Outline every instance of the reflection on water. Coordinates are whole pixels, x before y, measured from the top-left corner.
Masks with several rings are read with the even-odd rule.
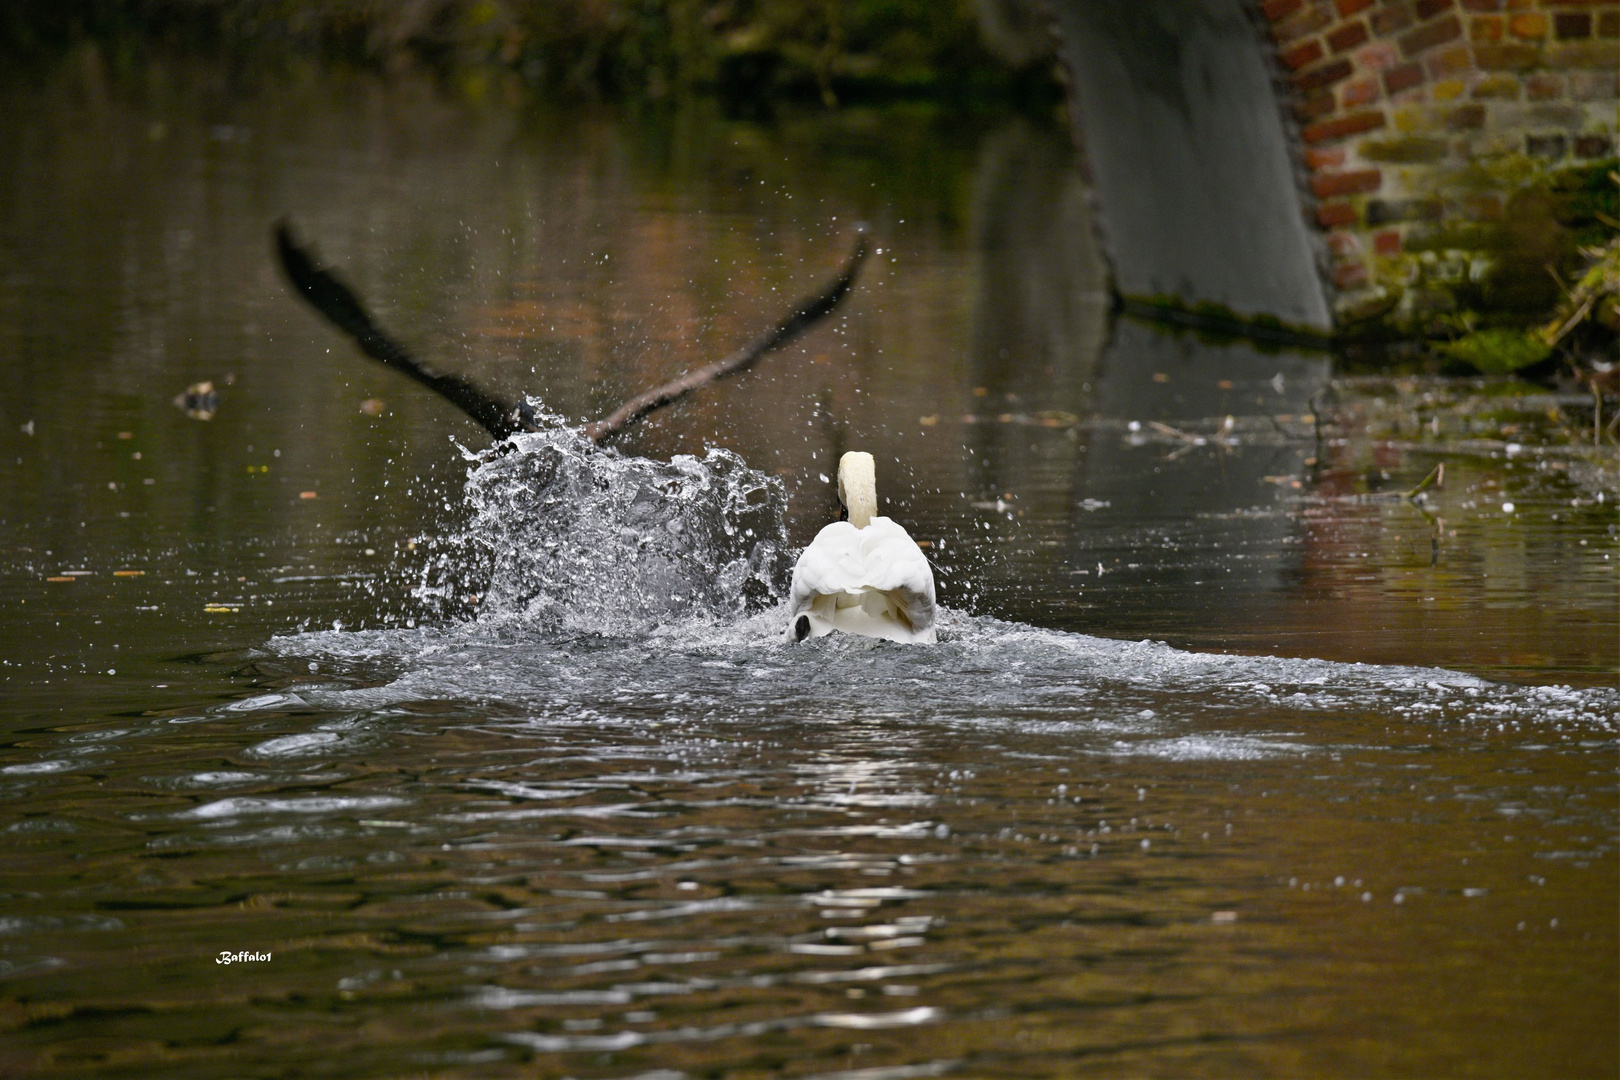
[[[27,1075],[929,1075],[1603,1073],[1617,1051],[1614,500],[1532,448],[1448,450],[1339,419],[1319,432],[1325,357],[1205,343],[1106,318],[1084,194],[1061,131],[892,111],[800,116],[767,128],[701,114],[561,114],[448,104],[425,88],[310,73],[272,86],[159,67],[119,84],[88,63],[3,92],[0,174],[0,352],[15,380],[1,400],[1,822],[13,856],[0,875],[0,1070]],[[625,443],[629,455],[736,453],[674,466],[594,458],[603,514],[570,523],[503,481],[538,467],[535,447],[468,469],[478,430],[350,349],[287,294],[268,257],[268,223],[289,213],[419,353],[581,419],[744,339],[839,263],[850,222],[869,219],[883,249],[840,318],[753,372],[668,411]],[[945,620],[934,650],[839,640],[780,646],[773,614],[727,614],[762,578],[705,582],[699,618],[647,591],[689,578],[688,542],[659,537],[656,574],[636,529],[722,522],[702,492],[758,490],[793,546],[833,515],[832,462],[855,446],[875,452],[886,499],[936,560]],[[541,611],[594,562],[646,604],[602,637]],[[630,522],[629,478],[696,502]],[[214,421],[188,420],[170,398],[203,378],[221,388]],[[1448,481],[1421,504],[1398,498],[1442,458]],[[424,581],[457,599],[447,617],[414,593]],[[574,578],[522,576],[537,565],[583,568]],[[611,506],[634,535],[600,532]]]

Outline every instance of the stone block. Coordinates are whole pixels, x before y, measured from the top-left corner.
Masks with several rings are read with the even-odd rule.
[[[1385,73],[1384,80],[1386,91],[1392,95],[1420,84],[1425,81],[1425,76],[1421,65],[1415,62],[1406,64]]]
[[[1335,286],[1341,289],[1347,289],[1365,285],[1369,279],[1368,271],[1361,262],[1341,262],[1333,268],[1332,276]]]
[[[1466,196],[1460,201],[1459,208],[1462,215],[1473,221],[1492,221],[1502,219],[1505,204],[1499,195],[1489,194],[1475,194]]]
[[[1502,7],[1502,0],[1462,0],[1462,6],[1467,10],[1474,12],[1491,12],[1500,11]]]
[[[1567,147],[1567,138],[1562,134],[1549,134],[1547,135],[1527,135],[1525,139],[1525,151],[1527,155],[1552,160],[1564,158]]]
[[[1309,92],[1329,86],[1346,78],[1353,72],[1350,60],[1341,58],[1316,67],[1294,77],[1293,81],[1296,88],[1302,92]]]
[[[1303,6],[1303,0],[1267,0],[1262,6],[1262,10],[1267,19],[1272,22],[1280,21],[1297,11]]]
[[[1615,153],[1615,137],[1608,134],[1579,135],[1575,140],[1574,149],[1576,156],[1585,159],[1605,158]]]
[[[1501,40],[1504,30],[1504,24],[1501,16],[1491,15],[1473,17],[1470,24],[1470,39],[1477,42],[1496,42]]]
[[[1323,120],[1308,126],[1301,132],[1304,142],[1317,143],[1383,128],[1388,123],[1383,113],[1377,110],[1368,110],[1329,120]]]
[[[1362,156],[1371,161],[1400,164],[1413,164],[1434,162],[1448,157],[1448,146],[1444,139],[1425,136],[1408,136],[1387,140],[1364,140],[1358,148]]]
[[[1329,249],[1334,255],[1342,257],[1356,253],[1361,250],[1361,245],[1357,237],[1354,233],[1341,230],[1334,230],[1326,235],[1326,242]]]
[[[1574,130],[1582,126],[1585,119],[1584,110],[1578,106],[1543,104],[1529,108],[1525,122],[1527,126],[1560,128],[1567,130]]]
[[[1333,93],[1329,89],[1312,95],[1297,102],[1294,107],[1295,114],[1301,122],[1309,122],[1328,115],[1337,110],[1338,105]]]
[[[1547,48],[1546,61],[1549,66],[1564,68],[1583,68],[1613,70],[1620,66],[1620,51],[1612,42],[1597,40],[1560,42]]]
[[[1365,24],[1359,20],[1347,25],[1339,27],[1326,35],[1327,42],[1334,53],[1341,53],[1364,43],[1370,38]]]
[[[1342,18],[1347,18],[1371,6],[1374,0],[1335,0],[1335,6]]]
[[[1296,71],[1322,58],[1325,54],[1321,45],[1317,40],[1312,40],[1294,47],[1282,53],[1279,58],[1283,64],[1292,70]]]
[[[1412,25],[1415,21],[1415,16],[1407,3],[1394,3],[1386,6],[1371,17],[1373,32],[1380,36],[1389,36]]]
[[[1467,104],[1450,111],[1445,118],[1445,126],[1452,130],[1478,129],[1484,126],[1486,115],[1484,106],[1476,104]]]
[[[1617,95],[1617,79],[1614,73],[1606,72],[1573,72],[1569,77],[1570,97],[1580,101],[1595,101],[1614,100]]]
[[[1554,14],[1553,21],[1554,34],[1559,40],[1584,39],[1592,36],[1592,19],[1589,12],[1559,12]]]
[[[1600,11],[1598,15],[1596,32],[1599,37],[1606,38],[1620,38],[1620,8],[1613,10]]]
[[[1449,15],[1441,19],[1409,31],[1400,36],[1399,42],[1403,55],[1409,58],[1413,57],[1429,49],[1456,39],[1462,35],[1461,24],[1455,15]]]
[[[1349,108],[1369,104],[1376,101],[1380,93],[1378,79],[1371,77],[1351,81],[1340,89],[1340,103],[1342,107]]]
[[[1456,0],[1416,0],[1414,7],[1415,12],[1419,20],[1428,20],[1439,14],[1452,8]]]
[[[1533,101],[1553,99],[1561,97],[1564,92],[1564,84],[1561,76],[1551,73],[1538,73],[1528,77],[1525,81],[1525,87],[1528,98]]]
[[[1320,226],[1325,229],[1354,223],[1357,219],[1356,211],[1347,200],[1338,202],[1326,203],[1318,206],[1316,214],[1317,220]]]
[[[1539,39],[1545,36],[1548,24],[1546,16],[1539,13],[1527,13],[1512,16],[1509,21],[1509,30],[1516,37],[1524,39]]]
[[[1326,199],[1334,196],[1369,193],[1378,190],[1382,181],[1382,173],[1377,169],[1319,174],[1311,178],[1310,185],[1313,192],[1319,199]]]
[[[1471,96],[1477,99],[1517,100],[1521,92],[1521,86],[1518,79],[1509,75],[1493,75],[1483,79],[1472,88]]]
[[[1439,78],[1470,70],[1473,66],[1472,54],[1466,45],[1458,45],[1431,55],[1424,61],[1427,70],[1431,78]]]
[[[1463,96],[1467,89],[1467,85],[1462,79],[1448,79],[1437,83],[1431,87],[1431,96],[1437,102],[1453,101]]]
[[[1523,71],[1537,66],[1540,59],[1540,52],[1535,46],[1519,43],[1505,43],[1492,45],[1482,44],[1474,46],[1475,65],[1482,71]]]
[[[1301,10],[1273,25],[1272,31],[1274,39],[1280,44],[1286,44],[1322,30],[1333,21],[1331,8],[1310,7]]]
[[[1366,204],[1366,223],[1370,226],[1403,221],[1435,221],[1443,218],[1443,206],[1435,200],[1389,200],[1373,199]]]

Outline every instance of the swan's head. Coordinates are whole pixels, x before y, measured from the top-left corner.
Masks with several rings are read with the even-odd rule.
[[[864,452],[849,452],[842,455],[839,465],[837,482],[839,499],[848,512],[848,520],[855,528],[865,528],[877,513],[878,508],[875,487],[875,466],[872,454]]]

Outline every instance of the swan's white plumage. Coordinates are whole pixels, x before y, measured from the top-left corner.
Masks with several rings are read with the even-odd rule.
[[[835,522],[823,528],[799,558],[792,579],[787,640],[823,636],[835,631],[896,641],[930,643],[935,642],[935,582],[926,557],[901,525],[876,513],[871,455],[851,452],[840,463],[840,497],[845,499],[852,520]],[[800,633],[801,615],[807,620],[808,633]],[[858,528],[854,522],[863,520],[868,523]]]

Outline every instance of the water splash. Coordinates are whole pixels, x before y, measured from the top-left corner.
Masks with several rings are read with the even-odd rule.
[[[671,619],[733,618],[779,601],[791,564],[784,550],[786,493],[780,479],[750,468],[732,451],[710,448],[702,458],[682,454],[665,463],[598,447],[556,419],[545,431],[521,435],[475,456],[465,492],[472,517],[463,533],[440,555],[440,565],[455,559],[485,578],[479,622],[515,624],[539,632],[580,632],[614,636],[639,635]],[[442,588],[424,580],[419,597]]]

